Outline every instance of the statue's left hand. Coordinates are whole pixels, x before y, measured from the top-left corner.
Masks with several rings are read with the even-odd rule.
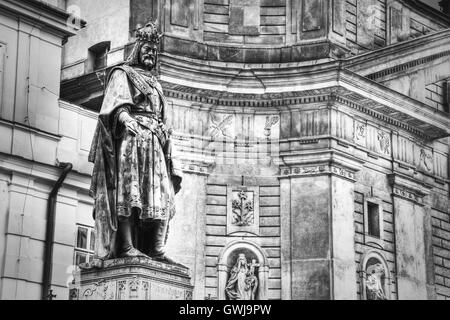
[[[160,128],[163,132],[167,134],[168,133],[168,129],[166,125],[162,122],[161,122],[158,124]]]

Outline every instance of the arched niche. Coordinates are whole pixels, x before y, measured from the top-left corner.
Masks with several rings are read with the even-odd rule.
[[[391,280],[389,268],[385,258],[382,254],[376,251],[368,251],[363,257],[360,265],[361,287],[362,300],[377,300],[382,299],[387,300],[391,300]]]
[[[219,256],[218,269],[218,300],[226,300],[228,299],[225,291],[229,278],[232,269],[240,255],[245,255],[246,259],[250,262],[254,259],[258,266],[255,272],[255,276],[257,276],[258,282],[258,288],[256,294],[255,300],[267,300],[269,269],[269,263],[266,255],[262,249],[257,245],[248,241],[236,241],[231,243],[223,249]]]

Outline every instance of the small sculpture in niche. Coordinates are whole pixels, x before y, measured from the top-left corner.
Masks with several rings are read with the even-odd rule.
[[[252,263],[248,263],[247,259],[245,254],[239,254],[236,263],[230,272],[230,276],[226,286],[225,291],[227,295],[230,300],[255,300],[259,284],[258,276],[254,274],[257,268],[261,265],[257,263],[256,259],[252,259]]]
[[[259,283],[258,278],[255,274],[255,269],[261,265],[257,263],[256,259],[252,259],[252,261],[249,265],[249,270],[248,275],[246,281],[246,289],[250,291],[250,300],[257,300],[255,299],[256,295],[256,292],[258,288]]]
[[[254,218],[254,208],[253,193],[245,190],[241,190],[233,193],[232,209],[233,215],[233,223],[234,225],[243,227],[252,225]]]
[[[377,263],[370,266],[366,269],[366,294],[367,300],[387,300],[386,294],[384,288],[384,283],[386,280],[386,273],[384,268],[381,263]]]

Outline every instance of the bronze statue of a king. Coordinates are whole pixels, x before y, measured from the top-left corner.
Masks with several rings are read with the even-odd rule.
[[[164,252],[168,231],[168,225],[175,212],[174,196],[180,190],[181,176],[173,166],[170,133],[165,124],[165,112],[166,102],[161,85],[150,72],[156,67],[160,37],[155,23],[151,22],[136,32],[136,43],[131,54],[124,64],[111,70],[92,145],[89,160],[94,163],[92,182],[90,192],[95,201],[94,209],[95,227],[95,261],[101,261],[113,258],[132,257],[149,257],[155,260],[167,263],[175,263]]]

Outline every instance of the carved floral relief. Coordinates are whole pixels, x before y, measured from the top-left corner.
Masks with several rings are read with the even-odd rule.
[[[232,206],[233,210],[232,223],[237,226],[251,226],[254,222],[254,192],[247,192],[243,190],[239,191],[234,191],[233,194]]]
[[[259,187],[254,186],[250,187],[242,186],[233,187],[229,186],[227,189],[227,234],[232,234],[239,235],[245,233],[250,233],[255,235],[259,235]]]

